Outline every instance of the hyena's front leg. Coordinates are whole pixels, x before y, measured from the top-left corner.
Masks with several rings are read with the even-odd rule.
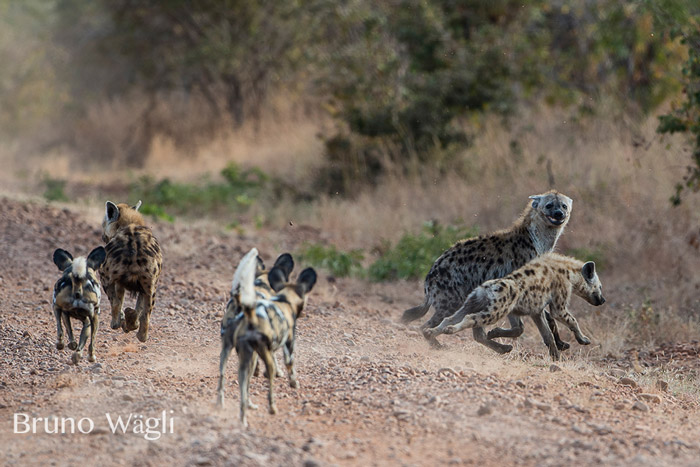
[[[142,342],[146,342],[148,340],[148,336],[150,321],[150,317],[154,304],[155,292],[156,288],[154,283],[145,293],[139,295],[139,300],[142,307],[138,308],[139,302],[137,302],[137,311],[139,315],[139,326],[137,334],[137,338]],[[143,299],[141,300],[142,295]]]
[[[558,361],[560,357],[559,349],[557,347],[552,334],[551,330],[544,317],[544,312],[541,312],[531,316],[532,320],[534,321],[542,337],[544,342],[547,346],[549,350],[550,356],[554,359],[552,360]]]
[[[555,310],[553,307],[552,313],[555,317],[565,324],[573,332],[578,343],[582,345],[589,345],[591,342],[589,338],[583,334],[576,319],[570,314],[566,308]]]
[[[67,334],[68,338],[68,348],[71,350],[75,350],[78,345],[74,338],[74,336],[72,328],[72,324],[70,320],[70,316],[66,313],[63,313],[63,319]]]
[[[61,322],[62,316],[62,312],[58,307],[54,306],[53,309],[57,325],[57,336],[56,349],[61,350],[65,347],[63,339],[64,334]]]
[[[111,306],[111,329],[119,329],[122,325],[124,318],[124,313],[122,309],[124,299],[125,291],[124,287],[114,281],[105,287],[106,292]]]

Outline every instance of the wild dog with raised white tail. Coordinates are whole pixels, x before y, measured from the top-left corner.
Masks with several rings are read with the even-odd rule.
[[[237,327],[227,327],[222,335],[222,349],[220,359],[218,394],[218,404],[223,406],[224,394],[224,369],[232,347],[235,348],[239,358],[240,411],[242,424],[247,427],[246,411],[251,405],[249,401],[249,388],[254,358],[256,354],[265,362],[269,384],[268,400],[270,413],[277,413],[274,401],[273,381],[275,376],[273,354],[278,348],[283,348],[290,386],[294,388],[298,387],[294,366],[293,356],[296,334],[296,321],[303,311],[307,296],[316,283],[316,272],[310,267],[301,272],[296,282],[286,282],[283,269],[275,267],[268,274],[269,285],[278,293],[268,300],[257,297],[254,285],[257,251],[254,247],[241,261],[234,274],[231,294],[240,306],[243,317]]]
[[[117,205],[107,200],[105,215],[103,222],[103,239],[107,255],[100,272],[104,288],[111,305],[111,329],[121,328],[126,332],[138,329],[137,338],[142,342],[147,342],[150,318],[154,305],[156,286],[161,272],[162,256],[160,245],[138,210],[141,205],[141,200],[134,207],[123,203]],[[138,295],[135,309],[129,307],[122,311],[124,296],[127,290]]]
[[[537,326],[544,341],[553,359],[558,361],[560,354],[552,336],[551,327],[544,316],[544,310],[548,305],[552,317],[565,324],[574,334],[578,342],[583,345],[589,345],[591,340],[582,333],[576,320],[567,310],[572,292],[596,307],[606,302],[603,296],[601,283],[595,269],[595,262],[584,262],[552,252],[530,262],[503,278],[487,281],[473,291],[467,298],[462,307],[451,316],[443,320],[437,328],[426,330],[430,334],[444,333],[453,334],[465,328],[494,324],[507,315],[530,316]],[[512,350],[512,346],[507,346],[507,351]]]
[[[402,317],[402,322],[409,322],[424,316],[432,305],[435,310],[433,316],[421,327],[424,337],[435,347],[441,346],[433,334],[426,331],[439,325],[443,319],[453,314],[462,304],[472,290],[487,280],[503,277],[537,257],[553,250],[570,217],[573,200],[553,190],[543,194],[530,196],[531,201],[520,217],[510,228],[485,235],[460,241],[442,254],[430,269],[425,281],[425,300],[423,304],[405,311]],[[500,329],[487,336],[481,327],[473,327],[474,339],[502,353],[503,345],[490,339],[497,337],[517,337],[523,333],[523,322],[517,315],[509,315],[511,329]],[[568,348],[568,344],[561,341],[555,332],[555,338],[560,349]]]
[[[232,330],[235,334],[235,329],[241,322],[244,316],[236,297],[232,295],[229,299],[224,316],[221,323],[221,335],[225,334],[227,329]],[[261,299],[270,299],[276,292],[270,285],[268,277],[268,271],[265,270],[265,266],[263,261],[258,255],[256,266],[255,280],[254,284],[257,297]],[[289,253],[284,253],[277,258],[272,268],[277,268],[282,271],[284,278],[284,282],[288,281],[290,275],[294,267],[294,261],[292,257]],[[254,376],[258,376],[259,370],[257,363],[257,354],[254,356],[253,371]],[[276,376],[280,377],[283,375],[277,366],[276,359],[272,359],[276,367]]]
[[[90,331],[90,342],[88,350],[90,363],[95,361],[95,339],[99,321],[100,303],[101,294],[99,281],[96,273],[106,256],[105,249],[100,246],[91,251],[87,257],[82,256],[74,259],[68,251],[61,249],[54,250],[53,261],[63,274],[61,278],[55,284],[53,294],[53,309],[57,324],[57,339],[56,348],[61,351],[64,347],[63,332],[61,321],[64,322],[69,339],[68,348],[75,351],[72,355],[72,363],[78,364]],[[83,324],[80,336],[79,343],[75,343],[70,318],[79,319]]]

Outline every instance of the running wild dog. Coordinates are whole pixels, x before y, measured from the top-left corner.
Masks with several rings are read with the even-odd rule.
[[[290,386],[295,388],[299,385],[295,375],[293,355],[296,332],[296,321],[302,311],[308,294],[316,282],[316,273],[311,267],[302,271],[295,283],[286,282],[282,269],[276,267],[270,270],[268,277],[270,285],[277,293],[268,300],[256,296],[254,281],[257,251],[254,247],[241,261],[234,274],[231,293],[241,308],[243,316],[240,324],[233,329],[227,328],[222,336],[222,345],[218,391],[218,404],[223,406],[224,394],[224,369],[232,347],[235,348],[239,358],[240,411],[242,424],[247,427],[246,410],[254,407],[249,400],[249,387],[255,353],[265,362],[269,384],[268,400],[270,413],[277,413],[274,401],[273,382],[275,375],[273,354],[278,348],[283,348]]]
[[[244,315],[236,297],[232,295],[226,305],[226,310],[221,323],[221,333],[222,337],[228,331],[235,333],[237,327],[242,321]],[[270,299],[276,292],[270,285],[267,272],[263,260],[258,255],[256,264],[255,281],[254,283],[256,295],[259,299]],[[288,281],[290,275],[294,267],[294,262],[292,256],[288,253],[284,253],[277,258],[272,268],[277,268],[283,273],[284,281]],[[259,369],[257,362],[257,353],[253,358],[253,375],[258,377]],[[282,374],[277,365],[276,358],[272,358],[276,368],[276,376],[281,378]],[[226,345],[223,341],[221,345]]]
[[[459,308],[472,290],[487,280],[503,277],[537,257],[553,250],[570,217],[573,200],[555,190],[543,194],[530,196],[531,201],[520,217],[510,228],[487,235],[460,241],[442,254],[435,262],[424,281],[425,299],[423,304],[405,311],[402,317],[403,322],[409,322],[424,316],[432,305],[436,312],[422,327],[424,337],[435,347],[441,346],[433,334],[426,329],[434,328]],[[509,315],[511,329],[502,329],[486,336],[482,327],[473,327],[474,339],[498,351],[500,344],[490,340],[495,337],[517,337],[523,333],[523,322],[519,316]],[[568,344],[561,341],[555,332],[555,339],[560,349],[568,348]]]
[[[503,278],[487,281],[477,288],[469,295],[461,308],[452,316],[447,318],[435,329],[429,329],[428,333],[438,333],[453,334],[465,328],[494,324],[508,314],[519,316],[530,316],[537,326],[553,360],[559,360],[559,350],[554,341],[550,326],[545,320],[543,311],[548,305],[552,317],[565,324],[574,334],[580,345],[589,345],[591,340],[582,333],[576,320],[568,311],[568,306],[572,292],[596,307],[605,302],[602,292],[602,286],[595,269],[595,262],[584,262],[552,252],[532,261]],[[502,353],[511,351],[513,346],[500,344]]]
[[[74,351],[72,358],[73,364],[78,364],[82,356],[82,351],[86,343],[89,330],[90,334],[90,342],[88,350],[90,363],[95,361],[95,338],[98,327],[101,294],[99,281],[96,275],[96,271],[104,261],[106,253],[104,248],[100,246],[91,251],[87,258],[82,256],[74,259],[68,251],[61,249],[54,250],[53,261],[63,274],[61,278],[55,284],[53,295],[53,309],[57,324],[57,339],[56,348],[61,351],[64,347],[62,323],[63,319],[67,332],[69,341],[68,348]],[[79,319],[83,324],[80,336],[79,343],[75,343],[70,318]]]
[[[143,217],[138,211],[142,201],[131,207],[126,204],[115,204],[107,200],[105,216],[103,222],[103,240],[106,244],[106,258],[100,272],[104,288],[111,305],[111,329],[121,328],[126,332],[138,329],[137,338],[142,342],[146,342],[148,338],[149,322],[154,303],[156,287],[161,271],[162,255],[159,243],[145,223]],[[127,290],[137,295],[136,309],[128,308],[122,311],[124,296]]]

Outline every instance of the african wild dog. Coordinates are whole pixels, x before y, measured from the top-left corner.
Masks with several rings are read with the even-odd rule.
[[[530,316],[536,324],[553,359],[559,360],[559,350],[554,342],[550,324],[546,323],[543,311],[548,305],[552,317],[567,325],[574,333],[577,341],[584,346],[590,344],[590,339],[583,335],[576,320],[568,311],[568,306],[572,292],[581,297],[594,306],[602,305],[605,301],[601,284],[592,261],[584,263],[573,258],[553,253],[549,253],[528,263],[517,270],[502,278],[487,281],[473,291],[467,298],[462,307],[451,316],[443,320],[437,328],[427,330],[429,334],[435,335],[439,333],[452,334],[466,328],[494,324],[508,314],[519,316]],[[513,346],[503,344],[501,353],[509,352]]]
[[[235,347],[239,360],[240,411],[242,424],[247,427],[246,410],[253,407],[249,401],[249,392],[250,378],[252,371],[253,357],[256,353],[265,362],[269,384],[268,400],[270,413],[276,413],[276,407],[274,403],[273,382],[275,375],[273,354],[278,348],[283,348],[290,386],[296,389],[299,385],[296,378],[293,355],[296,333],[296,320],[301,314],[308,294],[316,282],[316,272],[310,267],[301,272],[295,283],[286,282],[284,271],[277,267],[272,268],[268,275],[269,284],[277,293],[268,300],[257,297],[254,286],[255,262],[257,251],[254,247],[241,261],[235,272],[232,287],[232,295],[242,309],[243,318],[237,327],[227,327],[222,337],[222,345],[218,391],[218,404],[223,406],[224,392],[224,369],[231,350]]]
[[[90,342],[88,350],[90,363],[95,361],[95,338],[98,327],[101,294],[99,281],[96,275],[96,271],[104,261],[106,253],[104,248],[100,246],[91,251],[87,258],[82,256],[74,259],[68,251],[61,249],[54,250],[53,261],[63,274],[61,278],[55,284],[53,295],[53,309],[57,324],[57,339],[56,348],[61,351],[64,347],[61,319],[65,324],[69,339],[68,348],[74,351],[71,361],[75,364],[79,363],[90,330]],[[83,324],[80,336],[79,343],[75,343],[70,318],[79,319]]]
[[[436,326],[458,309],[472,290],[485,281],[502,277],[537,257],[553,250],[570,217],[573,200],[553,190],[543,194],[530,196],[531,204],[527,206],[521,216],[510,228],[487,235],[460,241],[446,251],[435,261],[425,280],[425,300],[423,304],[405,311],[401,320],[406,323],[419,318],[426,314],[432,304],[436,313],[421,327],[424,337],[435,347],[441,346],[436,338],[425,330]],[[502,345],[490,340],[495,337],[517,337],[523,333],[523,323],[519,316],[509,315],[511,329],[501,330],[487,336],[481,327],[473,327],[474,339],[496,350]],[[568,348],[568,343],[562,342],[555,333],[555,339],[560,349]]]
[[[221,333],[222,337],[226,333],[227,329],[231,329],[234,334],[236,328],[241,322],[243,318],[243,314],[236,297],[232,295],[226,305],[226,310],[221,323]],[[263,299],[269,299],[276,293],[270,285],[264,263],[258,255],[257,260],[255,278],[255,291],[258,298]],[[272,268],[277,268],[283,272],[284,280],[287,281],[294,267],[294,262],[292,256],[288,253],[284,253],[277,258]],[[253,375],[258,376],[259,370],[256,353],[254,357],[253,369],[254,367]],[[282,374],[277,365],[276,358],[272,358],[276,368],[276,376],[281,377]]]
[[[105,217],[103,221],[103,239],[106,244],[106,259],[100,271],[104,288],[111,305],[111,329],[121,328],[126,332],[138,329],[137,337],[142,342],[146,342],[148,338],[149,322],[154,303],[156,287],[161,271],[162,257],[160,246],[150,228],[146,227],[143,217],[138,211],[142,201],[131,207],[126,204],[117,205],[107,200]],[[124,296],[127,290],[138,295],[136,309],[128,308],[122,311]]]

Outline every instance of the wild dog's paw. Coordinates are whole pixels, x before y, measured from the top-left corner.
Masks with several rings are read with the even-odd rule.
[[[91,362],[91,363],[96,361],[96,357],[94,353],[89,355],[88,361]]]
[[[274,403],[269,406],[269,413],[274,415],[275,414],[277,413],[277,409],[275,404]]]
[[[247,408],[252,410],[256,410],[260,407],[258,405],[253,403],[249,401],[247,405]]]
[[[289,380],[289,384],[291,388],[298,389],[300,386],[296,378],[290,378]]]
[[[71,350],[73,350],[77,349],[78,345],[77,342],[73,341],[68,344],[68,348]]]
[[[57,350],[60,350],[64,349],[65,346],[63,341],[60,341],[56,343],[56,346]]]
[[[72,363],[76,365],[78,364],[81,358],[81,352],[77,351],[72,354]]]
[[[121,324],[122,329],[126,333],[135,330],[139,328],[138,316],[138,312],[134,309],[128,306],[124,311],[124,319]]]

